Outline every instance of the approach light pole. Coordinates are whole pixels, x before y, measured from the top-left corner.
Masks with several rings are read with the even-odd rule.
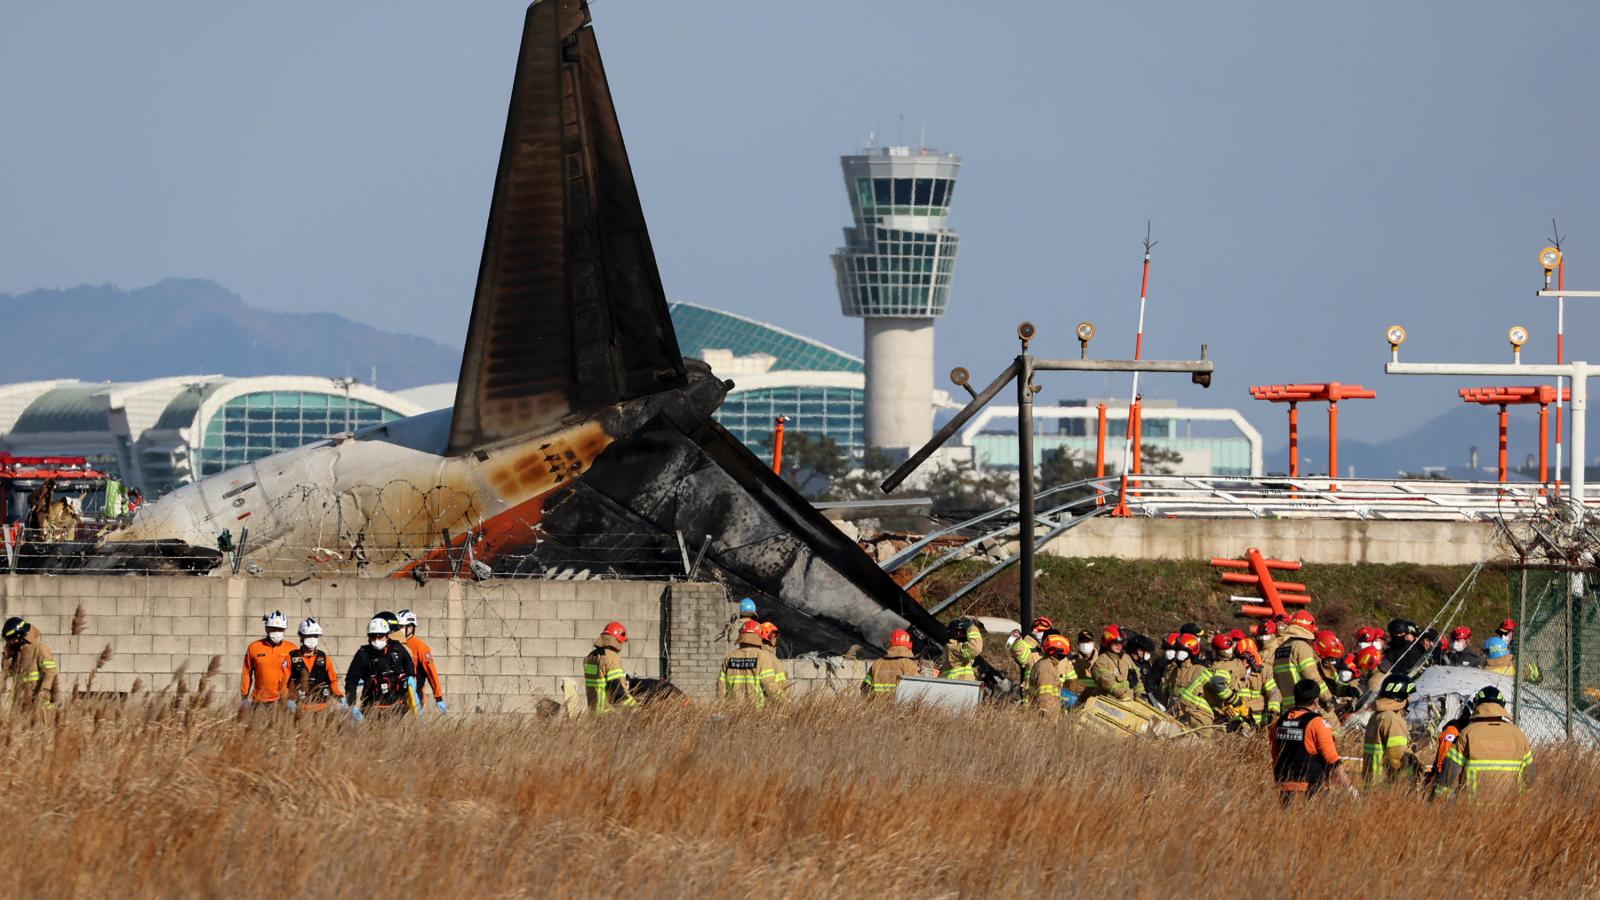
[[[1144,372],[1188,373],[1196,384],[1209,388],[1214,368],[1203,343],[1198,360],[1095,360],[1087,357],[1088,344],[1096,334],[1092,323],[1080,323],[1075,330],[1080,344],[1080,359],[1041,358],[1030,355],[1028,346],[1038,333],[1032,322],[1023,322],[1016,328],[1022,351],[981,393],[972,391],[968,369],[958,367],[949,374],[953,383],[966,390],[973,399],[881,484],[882,491],[889,494],[1015,379],[1017,383],[1018,431],[1020,580],[1019,613],[1023,629],[1029,627],[1034,617],[1033,587],[1035,567],[1035,488],[1033,474],[1033,396],[1042,389],[1032,378],[1037,371]]]

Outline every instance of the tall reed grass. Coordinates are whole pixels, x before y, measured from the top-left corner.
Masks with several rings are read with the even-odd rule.
[[[1496,809],[1432,802],[1405,791],[1337,793],[1286,808],[1276,801],[1259,738],[1162,741],[1106,738],[1003,708],[962,719],[836,697],[810,697],[776,713],[729,713],[709,707],[646,709],[601,720],[457,717],[356,725],[337,712],[304,717],[238,716],[231,705],[165,691],[127,700],[79,700],[36,718],[14,715],[0,726],[0,822],[13,840],[3,893],[30,896],[463,896],[1129,896],[1133,897],[1594,896],[1600,885],[1599,757],[1570,749],[1541,752],[1536,786],[1522,802]]]

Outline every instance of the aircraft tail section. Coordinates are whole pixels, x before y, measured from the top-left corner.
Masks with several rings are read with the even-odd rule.
[[[546,430],[616,403],[685,385],[686,375],[587,8],[584,0],[538,0],[528,8],[457,392],[448,451],[451,455]]]

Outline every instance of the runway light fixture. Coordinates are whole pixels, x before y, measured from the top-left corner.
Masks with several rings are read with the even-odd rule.
[[[1091,323],[1086,321],[1079,323],[1076,327],[1076,335],[1080,343],[1081,358],[1087,358],[1087,351],[1088,343],[1095,337],[1096,331],[1095,326]]]
[[[1386,338],[1390,346],[1392,351],[1397,351],[1400,345],[1405,343],[1407,335],[1403,326],[1396,324],[1389,327],[1386,332]]]
[[[1560,264],[1562,260],[1562,254],[1558,247],[1551,246],[1547,246],[1540,251],[1539,256],[1540,262],[1543,269],[1547,274],[1557,268]]]
[[[1526,344],[1529,338],[1528,330],[1524,327],[1519,325],[1510,328],[1507,333],[1509,341],[1514,349],[1518,350]]]

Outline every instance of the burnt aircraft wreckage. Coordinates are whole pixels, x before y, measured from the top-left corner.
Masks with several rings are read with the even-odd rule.
[[[703,553],[699,570],[760,598],[794,649],[840,653],[855,645],[884,648],[893,629],[908,626],[922,641],[941,627],[854,544],[711,417],[731,385],[680,353],[586,4],[580,0],[538,0],[528,7],[454,408],[387,423],[265,458],[182,487],[140,510],[126,526],[107,533],[86,553],[65,551],[28,560],[32,571],[212,572],[243,564],[248,572],[290,578],[310,571],[422,578],[488,571],[496,575],[537,577],[586,570],[594,575],[648,577],[684,574],[684,559]],[[249,534],[225,560],[219,537]]]

